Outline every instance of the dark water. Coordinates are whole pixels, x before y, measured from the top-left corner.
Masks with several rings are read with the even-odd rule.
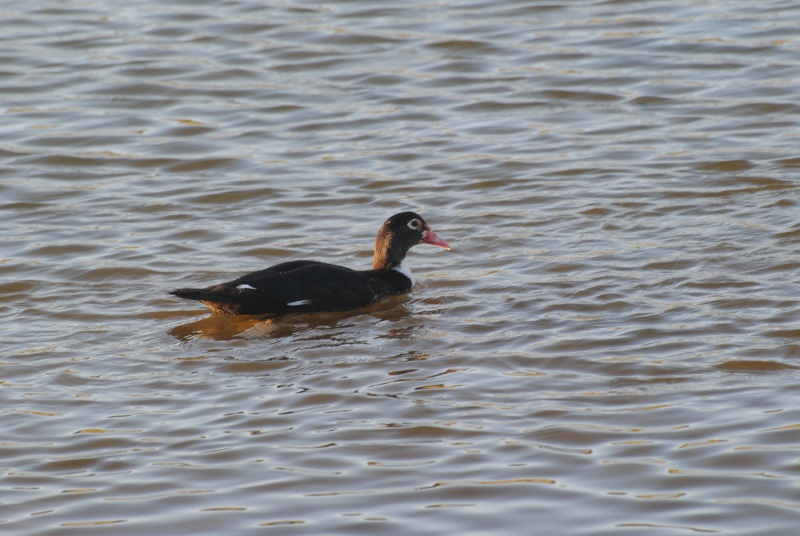
[[[800,519],[799,298],[800,9],[794,2],[686,1],[267,2],[43,0],[0,5],[0,234],[3,243],[0,264],[0,416],[0,530],[5,534],[567,534],[572,535],[795,534]],[[368,268],[375,231],[387,216],[403,210],[419,210],[454,250],[418,247],[409,256],[419,282],[412,293],[351,313],[288,317],[276,323],[214,315],[165,294],[174,287],[209,284],[286,260],[305,257]]]

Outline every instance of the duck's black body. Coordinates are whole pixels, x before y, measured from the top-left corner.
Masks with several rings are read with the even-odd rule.
[[[396,270],[378,270],[356,271],[345,267],[314,261],[291,261],[245,275],[235,280],[203,289],[181,289],[171,292],[176,296],[200,301],[216,312],[239,314],[267,314],[279,316],[289,313],[346,310],[362,308],[388,295],[409,292],[413,283],[410,279]]]
[[[232,281],[201,289],[180,289],[170,292],[176,296],[200,301],[215,312],[223,313],[280,316],[289,313],[304,313],[320,311],[338,311],[362,308],[389,295],[408,293],[414,282],[410,273],[402,263],[409,249],[417,244],[426,243],[450,249],[448,245],[436,235],[420,216],[412,212],[393,215],[381,228],[376,239],[373,269],[360,271],[341,266],[308,260],[290,261],[248,274]]]

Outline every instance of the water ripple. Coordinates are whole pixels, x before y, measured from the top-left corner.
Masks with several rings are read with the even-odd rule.
[[[540,533],[610,535],[625,528],[648,532],[795,534],[797,506],[793,477],[798,452],[796,287],[798,90],[797,13],[789,3],[559,2],[265,3],[249,2],[80,2],[7,3],[3,8],[0,149],[0,209],[3,213],[0,299],[5,433],[0,452],[6,463],[3,524],[18,534],[43,534],[68,528],[115,534],[252,532],[258,526],[281,532],[348,534],[518,533],[535,518]],[[165,295],[176,286],[210,283],[286,260],[309,257],[368,268],[376,229],[389,213],[417,209],[455,247],[449,252],[417,248],[409,255],[420,281],[412,293],[354,312],[263,319],[213,316]]]

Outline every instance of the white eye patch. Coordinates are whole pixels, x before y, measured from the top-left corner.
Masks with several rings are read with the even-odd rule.
[[[415,218],[416,219],[413,219],[407,224],[410,229],[414,230],[418,230],[421,228],[422,224],[420,220]]]

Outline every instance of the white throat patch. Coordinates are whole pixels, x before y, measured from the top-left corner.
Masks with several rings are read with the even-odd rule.
[[[407,264],[405,258],[400,264],[393,269],[404,275],[411,280],[411,284],[413,285],[417,282],[411,270]]]

